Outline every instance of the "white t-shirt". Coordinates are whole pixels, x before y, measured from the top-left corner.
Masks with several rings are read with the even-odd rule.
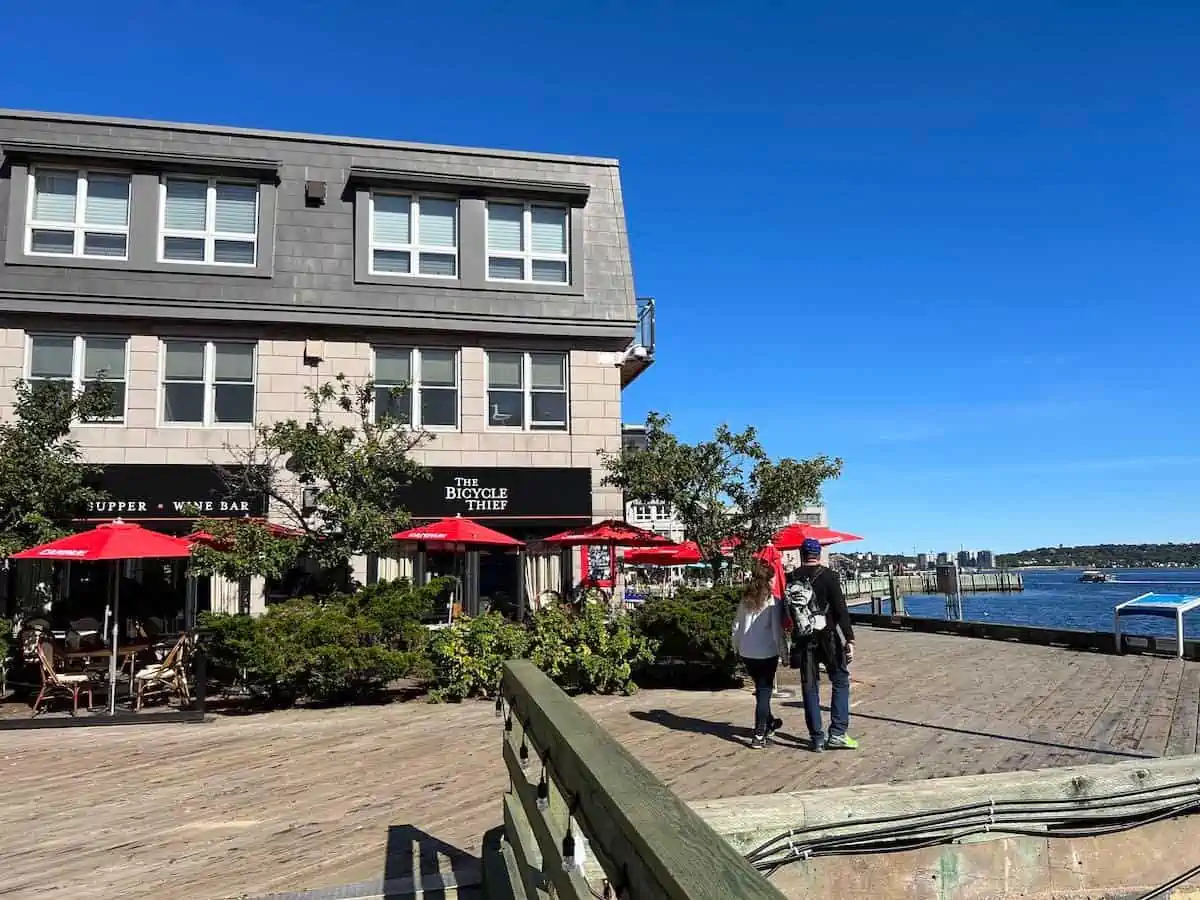
[[[755,659],[766,659],[779,656],[782,639],[782,612],[779,599],[772,597],[762,609],[757,610],[739,602],[734,624],[732,638],[735,651],[739,656]]]

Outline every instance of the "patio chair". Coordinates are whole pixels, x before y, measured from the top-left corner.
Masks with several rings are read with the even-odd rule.
[[[87,674],[67,674],[57,672],[54,668],[54,647],[52,642],[43,639],[36,643],[36,652],[41,669],[42,685],[33,707],[33,715],[36,716],[43,701],[53,696],[70,696],[72,700],[72,715],[77,714],[80,694],[85,693],[87,697],[87,710],[91,710],[93,703],[92,682]]]
[[[135,709],[140,710],[146,693],[163,692],[168,694],[174,691],[185,704],[191,698],[186,671],[186,667],[190,650],[190,637],[186,634],[180,637],[162,661],[142,668],[134,674],[135,696]]]

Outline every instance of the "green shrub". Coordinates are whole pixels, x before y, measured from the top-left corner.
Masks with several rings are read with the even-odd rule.
[[[488,613],[475,617],[461,618],[446,628],[436,631],[429,643],[428,652],[432,670],[433,687],[430,692],[431,699],[437,701],[459,701],[467,698],[495,696],[499,689],[503,662],[526,655],[529,639],[525,628],[507,621],[501,613]]]
[[[638,689],[633,679],[634,671],[654,659],[656,642],[647,639],[637,628],[631,616],[623,615],[610,619],[606,608],[599,604],[587,604],[578,612],[564,604],[549,604],[535,613],[531,622],[529,659],[568,692],[631,694]]]
[[[704,590],[682,590],[673,597],[647,600],[635,615],[636,625],[645,636],[657,643],[657,663],[645,671],[643,681],[647,683],[666,683],[688,686],[698,685],[723,687],[736,681],[739,662],[732,646],[731,635],[741,589],[734,587],[723,586]]]
[[[207,656],[207,670],[209,678],[219,683],[230,684],[241,679],[254,651],[258,633],[257,619],[244,615],[202,613],[198,620],[198,627],[203,635],[203,646]]]
[[[424,651],[427,632],[414,617],[430,603],[437,590],[413,591],[406,582],[394,582],[349,596],[336,596],[322,603],[306,597],[274,605],[261,617],[206,613],[199,624],[207,634],[206,646],[214,673],[240,677],[248,689],[275,705],[289,705],[303,698],[323,702],[348,702],[376,696],[391,680],[408,675],[425,675],[428,668]]]
[[[0,668],[7,666],[11,668],[11,664],[7,661],[12,643],[11,630],[12,626],[10,621],[6,618],[0,617]],[[0,677],[0,681],[5,680]]]

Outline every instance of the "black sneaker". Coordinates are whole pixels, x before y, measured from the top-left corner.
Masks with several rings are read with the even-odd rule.
[[[774,736],[783,726],[783,721],[779,718],[773,718],[767,729],[766,736],[766,740],[771,740]]]
[[[825,749],[826,742],[824,734],[818,734],[810,736],[809,748],[811,752],[820,753]]]
[[[766,743],[766,736],[755,734],[752,739],[750,745],[750,749],[760,750],[765,749]]]

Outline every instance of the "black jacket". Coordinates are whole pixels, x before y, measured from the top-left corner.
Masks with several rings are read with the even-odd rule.
[[[844,666],[844,643],[854,641],[853,628],[838,574],[824,566],[804,566],[788,575],[788,581],[805,580],[812,584],[816,608],[825,610],[826,623],[824,628],[810,635],[802,636],[793,631],[789,661],[792,668],[799,669],[805,681],[817,679],[817,661],[824,662],[827,668]]]
[[[852,642],[854,638],[853,629],[839,576],[833,570],[823,566],[804,566],[789,574],[788,581],[800,580],[807,581],[812,585],[815,603],[818,609],[824,609],[826,620],[825,630],[832,635],[840,633],[842,642]],[[794,640],[800,637],[793,634]]]

